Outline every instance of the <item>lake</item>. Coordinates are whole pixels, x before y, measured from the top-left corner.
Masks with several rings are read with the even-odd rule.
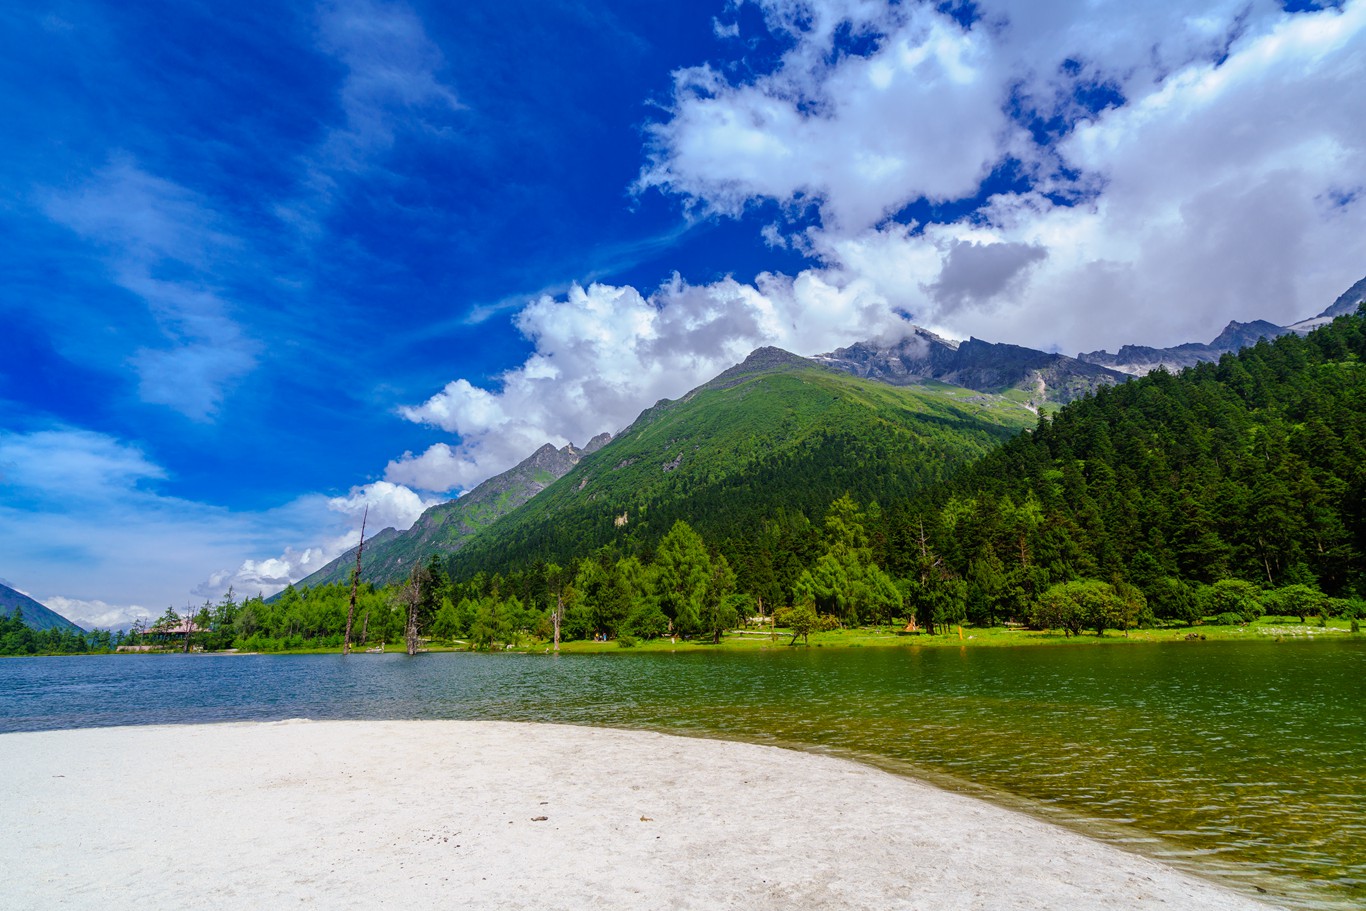
[[[790,649],[737,653],[688,646],[680,652],[560,656],[481,654],[254,656],[124,656],[0,660],[0,732],[113,725],[295,718],[500,719],[625,727],[774,744],[845,755],[1027,810],[1143,853],[1306,907],[1366,906],[1366,641],[1327,642],[1248,643],[1200,642],[1101,647]]]

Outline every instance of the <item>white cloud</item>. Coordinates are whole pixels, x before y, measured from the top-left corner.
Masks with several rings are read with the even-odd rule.
[[[651,129],[653,152],[638,187],[657,187],[693,198],[711,211],[737,215],[750,200],[771,199],[789,205],[818,202],[827,227],[855,231],[875,223],[915,199],[948,200],[972,194],[1007,149],[1019,143],[1020,130],[1003,112],[1010,86],[996,74],[985,35],[964,29],[932,9],[910,4],[878,8],[858,3],[857,28],[884,35],[878,50],[867,58],[854,56],[829,64],[836,16],[817,16],[775,72],[749,84],[733,85],[719,72],[706,66],[676,72],[674,116]]]
[[[463,109],[455,93],[439,76],[446,63],[440,49],[427,35],[421,19],[406,3],[370,0],[339,0],[318,5],[318,47],[346,67],[346,74],[337,91],[344,120],[325,131],[316,146],[302,160],[304,197],[278,205],[276,214],[311,235],[320,232],[319,222],[330,206],[343,179],[373,170],[383,154],[392,149],[404,131],[442,132],[448,129],[450,113]]]
[[[219,597],[232,585],[239,595],[271,594],[313,572],[356,543],[364,508],[368,505],[367,535],[391,526],[406,530],[434,500],[384,480],[356,487],[343,496],[305,495],[274,509],[258,512],[238,512],[168,496],[157,490],[168,474],[136,445],[84,429],[61,427],[24,433],[0,432],[0,548],[7,570],[37,600],[65,614],[56,604],[76,605],[72,620],[124,626],[145,609],[154,614]],[[243,560],[243,553],[279,555]]]
[[[1047,257],[1047,248],[1028,244],[1004,242],[982,244],[963,240],[954,240],[943,260],[943,266],[937,279],[925,288],[942,313],[947,314],[960,307],[989,301],[1011,288],[1019,285],[1029,267]]]
[[[1352,199],[1361,175],[1360,68],[1362,4],[1315,15],[1285,16],[1273,3],[1156,4],[1140,12],[1125,4],[987,2],[970,30],[926,5],[853,1],[816,4],[775,0],[760,4],[772,29],[787,33],[791,45],[773,72],[737,83],[710,66],[679,71],[671,116],[653,128],[651,155],[638,184],[683,195],[705,210],[737,216],[754,201],[773,200],[789,208],[818,207],[819,224],[793,237],[765,225],[765,240],[809,251],[820,263],[792,278],[768,274],[696,287],[676,278],[652,293],[597,283],[533,301],[515,319],[535,351],[486,389],[461,377],[401,415],[452,434],[454,438],[389,462],[386,480],[428,492],[465,489],[516,463],[546,441],[559,446],[623,427],[658,397],[675,397],[767,343],[808,354],[899,330],[898,310],[941,332],[1076,349],[1130,341],[1168,343],[1212,336],[1228,318],[1297,318],[1327,302],[1361,268],[1363,204]],[[1037,189],[992,198],[969,216],[950,222],[900,224],[886,219],[911,201],[973,198],[987,173],[1013,156]],[[1062,142],[1039,145],[1011,116],[1012,105],[1058,121]],[[1102,85],[1122,104],[1090,115],[1075,95]],[[870,41],[867,56],[843,53],[836,45],[850,34]],[[1253,300],[1280,308],[1249,312]],[[1052,192],[1083,199],[1066,206]]]
[[[441,498],[425,498],[408,488],[385,480],[353,488],[344,496],[330,498],[311,494],[290,504],[288,510],[314,517],[308,545],[288,545],[275,557],[243,560],[235,569],[222,569],[212,573],[192,590],[196,596],[218,599],[231,588],[240,596],[271,595],[319,570],[358,543],[363,520],[367,539],[384,528],[409,529],[426,509],[441,502]]]
[[[439,443],[418,456],[409,453],[389,464],[385,478],[435,492],[469,487],[516,464],[547,441],[559,447],[571,441],[581,445],[599,432],[621,430],[656,399],[678,396],[744,358],[755,346],[775,345],[809,353],[888,331],[898,322],[883,297],[854,282],[838,288],[811,271],[794,280],[765,273],[752,285],[728,279],[706,286],[691,286],[676,277],[646,298],[633,288],[604,285],[574,286],[564,298],[542,297],[520,312],[516,325],[536,348],[523,364],[502,374],[500,388],[488,391],[459,378],[422,404],[401,409],[404,416],[460,436],[457,444]]]
[[[99,433],[74,428],[61,428],[20,434],[0,431],[0,487],[8,490],[11,496],[34,497],[78,504],[109,498],[136,486],[139,482],[165,478],[165,470],[150,461],[139,448]]]
[[[139,619],[150,622],[161,616],[164,610],[152,611],[143,606],[135,604],[110,604],[101,600],[83,600],[52,596],[43,602],[45,606],[86,629],[126,630],[131,628]]]
[[[112,281],[142,301],[159,327],[164,345],[144,347],[129,354],[138,373],[142,400],[172,408],[195,420],[212,419],[233,382],[253,370],[260,347],[231,317],[232,305],[219,290],[220,272],[237,268],[241,243],[229,233],[209,203],[186,188],[144,171],[124,156],[115,159],[80,188],[48,194],[45,204],[47,215],[92,243],[107,263]]]
[[[1229,319],[1296,320],[1320,309],[1362,273],[1366,255],[1366,100],[1366,7],[1360,0],[1336,10],[1290,15],[1270,1],[1132,4],[987,0],[976,5],[982,17],[968,30],[924,5],[763,0],[768,22],[794,42],[773,73],[737,83],[708,68],[680,71],[672,116],[654,129],[655,146],[639,183],[677,193],[709,211],[736,214],[753,201],[772,200],[789,207],[817,206],[820,221],[794,239],[822,262],[810,272],[832,287],[884,298],[939,331],[1075,350],[1129,343],[1168,344],[1212,338]],[[982,176],[1013,157],[1034,189],[997,196],[955,221],[900,225],[885,216],[916,200],[973,199]],[[1061,141],[1037,141],[1009,123],[1009,106],[1042,120]],[[840,30],[872,40],[868,56],[834,53]],[[1090,114],[1077,98],[1104,85],[1113,106]]]

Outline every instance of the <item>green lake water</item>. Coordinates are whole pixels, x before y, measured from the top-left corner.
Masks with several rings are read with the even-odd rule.
[[[755,653],[713,652],[692,645],[676,653],[541,656],[468,654],[319,656],[190,656],[0,660],[0,731],[121,724],[277,718],[490,718],[628,727],[768,743],[846,755],[1027,810],[1169,862],[1304,907],[1366,907],[1366,641],[1243,643],[1206,642],[1079,647],[832,649],[777,649]]]

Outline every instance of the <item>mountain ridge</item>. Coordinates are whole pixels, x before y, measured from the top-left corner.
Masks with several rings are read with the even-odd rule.
[[[617,546],[627,553],[650,548],[680,519],[716,539],[745,534],[778,510],[818,513],[846,491],[864,499],[901,496],[943,480],[949,474],[1037,420],[1016,401],[941,384],[902,387],[854,376],[777,348],[760,348],[744,361],[675,400],[662,400],[646,410],[605,449],[581,461],[572,471],[451,558],[452,574],[466,575],[501,565],[569,561],[601,546]]]
[[[407,575],[415,560],[425,561],[432,555],[450,555],[462,548],[469,539],[540,492],[575,466],[583,457],[596,451],[610,441],[611,434],[603,433],[593,437],[581,450],[571,443],[558,449],[548,442],[511,469],[486,480],[459,498],[429,507],[409,529],[402,532],[389,526],[364,543],[362,579],[378,585],[399,581]],[[357,547],[352,547],[328,564],[295,584],[306,587],[347,582],[356,561]]]
[[[908,334],[896,341],[880,345],[870,340],[816,356],[812,359],[828,367],[893,385],[904,386],[933,380],[985,393],[1002,394],[1014,389],[1024,394],[1024,404],[1035,411],[1047,404],[1064,404],[1102,386],[1126,381],[1128,376],[1105,366],[1087,363],[1078,359],[1011,344],[987,342],[974,337],[962,342],[950,340],[915,325]]]
[[[32,598],[4,584],[0,584],[0,615],[11,616],[17,608],[21,611],[24,623],[32,629],[41,631],[53,628],[68,629],[77,632],[86,632],[84,628]]]
[[[755,349],[745,359],[676,399],[662,399],[643,411],[616,437],[601,433],[580,450],[571,444],[559,450],[547,443],[513,469],[491,478],[460,498],[430,507],[408,531],[386,529],[367,542],[364,578],[378,583],[396,582],[407,574],[414,560],[440,555],[451,558],[478,534],[523,506],[608,443],[618,442],[689,405],[701,395],[739,387],[759,376],[818,370],[900,388],[946,386],[979,396],[958,395],[960,400],[1004,406],[1007,402],[1036,413],[1140,376],[1160,366],[1179,370],[1291,331],[1302,334],[1338,314],[1352,312],[1366,295],[1365,277],[1317,316],[1285,328],[1260,319],[1245,323],[1233,321],[1210,343],[1190,343],[1165,349],[1125,344],[1115,356],[1103,351],[1071,357],[1007,343],[947,339],[916,325],[895,341],[868,340],[807,358],[771,345]],[[298,584],[307,586],[346,581],[356,561],[354,547]],[[689,455],[681,450],[659,460],[661,472],[677,472]],[[637,457],[619,459],[614,471],[627,470]],[[583,476],[579,490],[591,482]]]
[[[1217,337],[1208,343],[1190,342],[1165,348],[1128,344],[1121,346],[1114,355],[1105,350],[1079,353],[1076,359],[1139,377],[1159,368],[1178,371],[1199,363],[1216,361],[1225,354],[1233,353],[1255,344],[1262,338],[1272,339],[1290,333],[1303,335],[1330,322],[1336,317],[1353,313],[1360,304],[1366,301],[1366,276],[1344,292],[1320,314],[1283,326],[1257,319],[1247,323],[1230,321]]]

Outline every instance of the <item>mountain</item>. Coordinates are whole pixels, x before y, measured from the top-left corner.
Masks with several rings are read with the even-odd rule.
[[[1232,353],[1254,344],[1261,338],[1273,338],[1295,331],[1261,320],[1248,323],[1230,322],[1211,343],[1188,343],[1164,349],[1135,345],[1124,345],[1113,355],[1104,350],[1078,354],[1080,360],[1132,375],[1144,375],[1160,367],[1176,372],[1202,362],[1217,361],[1224,353]]]
[[[362,578],[378,586],[404,580],[415,562],[423,562],[433,554],[448,555],[455,553],[472,537],[500,518],[523,504],[573,468],[585,456],[597,451],[612,438],[606,433],[593,438],[582,450],[571,445],[558,449],[548,443],[513,468],[480,484],[460,498],[430,507],[407,532],[386,528],[364,543]],[[357,549],[353,548],[297,584],[302,587],[348,582],[356,560]]]
[[[1317,316],[1291,325],[1288,328],[1300,333],[1305,333],[1328,323],[1338,316],[1354,314],[1360,305],[1366,302],[1366,278],[1363,278],[1336,299],[1327,309]]]
[[[900,387],[855,376],[775,348],[760,348],[739,364],[675,401],[660,400],[600,451],[584,458],[568,474],[473,541],[451,561],[457,577],[530,565],[538,560],[566,562],[610,543],[629,552],[651,547],[681,518],[712,541],[744,536],[782,510],[821,516],[831,501],[848,492],[862,501],[894,499],[942,482],[956,470],[1035,422],[1035,416],[1017,402],[939,383]]]
[[[858,376],[902,387],[933,380],[973,390],[1011,396],[1036,411],[1045,403],[1063,404],[1103,386],[1127,380],[1128,376],[1109,367],[1015,345],[991,343],[974,338],[961,342],[947,339],[915,326],[909,335],[891,343],[863,342],[812,358],[819,363]]]
[[[1366,277],[1337,298],[1335,302],[1318,315],[1283,327],[1260,319],[1246,324],[1232,320],[1211,343],[1187,343],[1168,348],[1157,348],[1135,345],[1123,345],[1115,355],[1103,350],[1078,354],[1078,360],[1133,375],[1144,375],[1160,367],[1176,372],[1199,363],[1216,361],[1225,354],[1233,353],[1255,344],[1262,338],[1272,339],[1290,333],[1304,334],[1329,323],[1336,317],[1353,313],[1366,298]]]
[[[17,609],[21,610],[24,623],[32,629],[40,631],[53,628],[84,632],[83,628],[31,598],[5,585],[0,584],[0,615],[9,616]]]
[[[1174,375],[1158,371],[1066,406],[1028,434],[1021,434],[907,509],[922,520],[945,572],[969,582],[968,610],[1004,616],[1019,612],[1048,584],[1079,578],[1122,579],[1141,588],[1158,617],[1190,617],[1192,586],[1231,579],[1270,589],[1309,586],[1335,598],[1366,595],[1366,476],[1361,459],[1366,440],[1366,318],[1347,316],[1304,336],[1292,333]],[[920,542],[904,534],[900,555],[889,563],[895,572],[911,572],[921,557]]]

